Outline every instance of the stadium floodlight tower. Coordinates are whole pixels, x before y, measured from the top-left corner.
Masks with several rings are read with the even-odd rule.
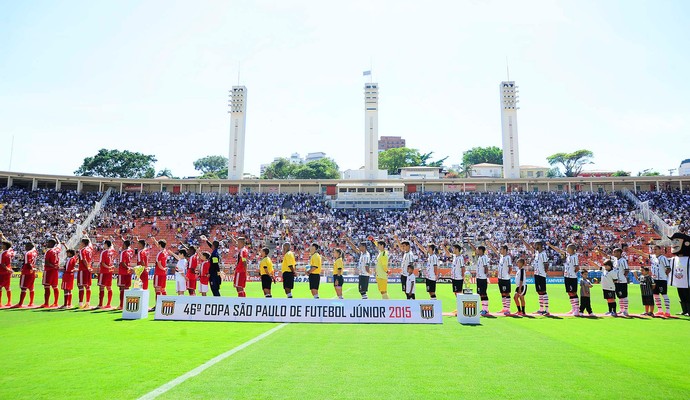
[[[379,175],[378,160],[378,95],[379,91],[377,83],[370,82],[365,84],[364,90],[365,98],[365,179],[370,180],[378,179]]]
[[[230,101],[230,112],[231,116],[229,149],[228,166],[228,179],[233,180],[239,180],[243,178],[244,168],[245,136],[246,114],[247,87],[242,86],[233,86],[229,93]]]
[[[518,138],[517,115],[518,91],[514,81],[504,81],[500,83],[501,106],[502,140],[503,156],[503,177],[509,179],[515,179],[520,177]]]

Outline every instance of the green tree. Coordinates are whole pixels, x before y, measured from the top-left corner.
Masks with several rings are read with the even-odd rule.
[[[475,147],[463,152],[463,164],[471,167],[471,166],[482,163],[488,163],[502,165],[503,163],[503,151],[499,147],[493,146],[488,147]]]
[[[131,152],[128,150],[120,151],[116,149],[111,150],[105,149],[100,149],[96,155],[92,157],[86,157],[80,167],[75,171],[75,175],[121,178],[153,178],[155,174],[154,163],[157,161],[154,155],[147,155],[137,152]]]
[[[156,177],[166,177],[172,179],[179,179],[179,177],[175,177],[169,168],[164,168],[164,169],[159,171],[156,175]]]
[[[429,161],[434,152],[422,154],[416,149],[402,147],[400,148],[393,148],[379,153],[379,159],[378,163],[379,169],[383,169],[387,170],[389,174],[398,174],[401,168],[413,166],[426,166],[441,167],[443,163],[448,157],[435,161]]]
[[[632,175],[630,173],[630,172],[625,171],[621,170],[618,170],[612,174],[612,176],[617,177],[623,177]]]
[[[585,164],[590,164],[593,157],[593,151],[582,149],[571,153],[560,152],[547,157],[547,160],[550,165],[561,165],[564,169],[564,175],[567,177],[574,177],[579,175],[582,169]]]
[[[228,158],[223,156],[215,155],[211,155],[199,159],[193,162],[195,170],[202,172],[204,174],[210,173],[212,172],[218,174],[225,168],[227,175]]]
[[[295,179],[340,179],[340,173],[338,165],[331,159],[327,158],[323,158],[318,160],[312,161],[297,167],[294,172]]]
[[[649,169],[642,171],[638,172],[638,175],[636,176],[658,176],[662,175],[658,172],[650,169]]]
[[[261,176],[262,179],[283,179],[294,178],[295,170],[301,165],[296,163],[292,163],[289,159],[283,158],[279,158],[273,162],[266,168],[264,172]]]
[[[549,178],[554,178],[563,177],[563,175],[559,168],[555,167],[553,167],[547,171],[547,175],[545,175]]]

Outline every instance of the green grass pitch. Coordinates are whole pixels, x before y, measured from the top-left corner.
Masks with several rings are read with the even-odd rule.
[[[460,326],[454,317],[444,317],[443,325],[291,324],[224,360],[162,395],[161,399],[217,398],[240,399],[418,399],[473,398],[548,399],[569,398],[592,399],[686,399],[690,390],[690,318],[668,319],[484,318],[480,327]],[[0,327],[4,372],[0,377],[0,399],[81,399],[134,399],[276,326],[270,323],[221,323],[157,321],[124,321],[113,311],[0,310]],[[549,285],[551,312],[566,313],[570,307],[562,285]],[[439,285],[438,291],[445,313],[456,308],[450,285]],[[638,287],[630,285],[630,310],[636,314],[643,312]],[[602,314],[607,310],[598,285],[594,287],[592,300],[595,313]],[[490,311],[497,311],[502,307],[496,285],[490,286]],[[527,311],[537,310],[537,296],[530,286],[527,296]],[[359,298],[356,284],[345,284],[345,298]],[[249,283],[248,297],[261,297],[260,283]],[[296,284],[295,297],[309,297],[307,284]],[[333,285],[322,284],[321,297],[334,297]],[[223,283],[222,295],[236,295],[230,283]],[[403,297],[398,285],[389,286],[393,299]],[[671,289],[672,308],[679,310],[675,289]],[[17,280],[13,279],[13,301],[19,300]],[[285,297],[279,284],[273,287],[276,297]],[[37,285],[36,298],[42,303],[43,288]],[[168,293],[173,293],[174,282],[168,282]],[[91,301],[99,297],[95,285]],[[379,298],[378,293],[370,291],[371,298]],[[429,298],[425,293],[418,293],[418,298]]]

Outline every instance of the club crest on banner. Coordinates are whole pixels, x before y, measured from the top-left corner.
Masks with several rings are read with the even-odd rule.
[[[463,309],[463,316],[468,317],[473,317],[477,315],[477,302],[475,301],[462,301]]]
[[[134,313],[139,311],[140,305],[140,297],[136,297],[128,296],[126,298],[126,304],[125,308],[127,312],[132,312]]]
[[[420,313],[422,318],[425,319],[432,319],[434,316],[434,305],[432,304],[420,304]]]
[[[162,315],[166,316],[173,315],[174,313],[175,305],[175,301],[162,301],[161,312]]]

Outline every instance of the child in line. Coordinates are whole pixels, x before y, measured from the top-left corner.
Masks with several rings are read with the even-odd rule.
[[[608,303],[608,311],[605,315],[613,316],[617,316],[616,311],[616,299],[615,301],[616,289],[615,284],[617,280],[617,275],[616,271],[613,271],[613,260],[606,260],[603,265],[603,268],[601,282],[604,298]]]
[[[415,299],[416,279],[414,272],[414,266],[410,263],[407,268],[408,275],[406,277],[407,281],[406,282],[406,293],[407,299]]]
[[[654,299],[653,294],[655,286],[655,283],[648,267],[642,267],[641,270],[642,271],[641,275],[635,270],[635,277],[639,280],[640,284],[640,289],[642,300],[642,302],[645,307],[645,313],[642,315],[650,316],[654,316]]]
[[[591,306],[590,289],[593,285],[588,278],[588,270],[581,270],[580,291],[580,304],[579,311],[582,316],[585,310],[588,312],[589,316],[593,316],[593,312]]]
[[[515,302],[518,310],[517,315],[520,316],[526,316],[525,307],[525,295],[527,290],[526,277],[525,264],[526,262],[524,258],[517,259],[517,270],[515,276],[515,283],[516,289],[514,297]]]

